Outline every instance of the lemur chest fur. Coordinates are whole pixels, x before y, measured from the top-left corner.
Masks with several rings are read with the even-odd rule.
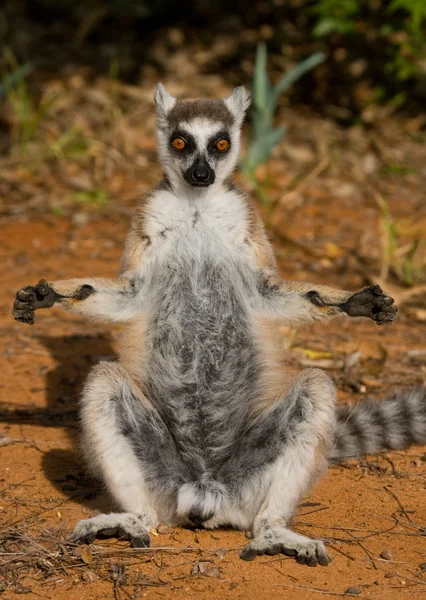
[[[258,370],[256,344],[252,329],[250,306],[247,299],[246,264],[241,260],[238,246],[242,243],[244,227],[241,223],[241,215],[235,215],[229,205],[221,209],[205,206],[202,212],[192,205],[186,214],[173,216],[173,204],[167,215],[152,221],[152,230],[148,234],[152,240],[152,253],[154,257],[146,266],[146,299],[149,312],[146,342],[146,393],[174,433],[175,439],[188,449],[188,444],[208,454],[219,446],[229,443],[230,432],[235,431],[229,424],[230,420],[243,417],[242,405],[249,406],[250,398],[255,396]]]

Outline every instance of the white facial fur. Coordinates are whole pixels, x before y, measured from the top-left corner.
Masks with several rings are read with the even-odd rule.
[[[185,101],[181,102],[172,97],[160,83],[155,92],[158,122],[158,154],[166,175],[173,189],[185,191],[188,196],[208,195],[218,190],[225,180],[231,175],[237,164],[239,155],[241,126],[249,103],[249,93],[242,87],[236,88],[228,98],[220,100]],[[205,160],[214,175],[214,182],[203,188],[193,187],[184,174],[197,159]],[[171,145],[174,134],[180,135],[189,142],[184,152],[176,152]],[[213,141],[223,136],[230,142],[229,150],[222,154],[214,151]]]

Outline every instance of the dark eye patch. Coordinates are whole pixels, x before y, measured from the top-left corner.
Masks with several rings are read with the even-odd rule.
[[[225,129],[216,134],[210,138],[208,144],[207,143],[208,152],[218,158],[224,157],[227,153],[231,147],[231,143],[229,134]],[[221,152],[217,147],[217,142],[222,139],[226,140],[229,144],[229,148],[225,152]]]
[[[186,132],[177,129],[172,132],[169,139],[170,147],[176,152],[177,152],[173,146],[173,140],[177,138],[181,138],[186,143],[185,147],[178,153],[183,155],[194,152],[196,146],[195,141],[192,135]]]

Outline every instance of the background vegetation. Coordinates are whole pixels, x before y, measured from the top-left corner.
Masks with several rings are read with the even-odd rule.
[[[375,103],[391,102],[396,108],[415,112],[421,110],[426,99],[426,38],[425,33],[426,3],[422,0],[258,0],[248,3],[242,0],[231,3],[221,0],[90,0],[83,3],[70,0],[7,0],[0,10],[0,31],[6,46],[12,50],[19,64],[28,64],[45,72],[57,70],[59,64],[79,63],[92,65],[97,71],[107,73],[114,69],[127,81],[135,81],[140,73],[140,66],[145,60],[157,64],[159,58],[152,49],[156,41],[163,39],[168,28],[173,27],[181,32],[167,41],[171,52],[183,39],[187,42],[201,37],[206,44],[213,43],[218,36],[232,34],[234,39],[219,56],[212,56],[205,66],[206,72],[225,72],[227,78],[241,81],[247,77],[248,64],[253,64],[257,40],[264,39],[272,56],[271,69],[282,71],[314,52],[323,51],[327,57],[323,67],[310,77],[309,86],[293,90],[293,99],[311,104],[344,122],[368,116],[366,108]],[[7,58],[3,57],[3,70],[8,67]]]
[[[268,225],[280,239],[285,240],[279,217],[284,205],[320,175],[330,176],[336,160],[333,137],[328,132],[327,149],[308,173],[298,172],[285,184],[284,201],[272,182],[274,167],[269,158],[279,156],[278,147],[288,127],[289,111],[298,106],[297,120],[304,110],[345,128],[361,127],[369,148],[375,147],[371,173],[385,179],[399,177],[400,186],[421,173],[410,153],[390,152],[373,131],[389,127],[386,118],[411,119],[409,134],[413,142],[424,143],[426,90],[426,3],[422,0],[265,0],[226,2],[222,0],[88,0],[83,3],[67,0],[7,0],[0,9],[0,33],[4,42],[0,60],[0,149],[7,158],[4,167],[11,172],[0,183],[0,197],[6,214],[40,204],[40,198],[50,196],[49,211],[62,215],[69,205],[107,207],[114,198],[123,201],[122,187],[138,180],[148,182],[143,167],[153,159],[155,124],[152,118],[151,98],[153,85],[161,78],[172,83],[182,95],[210,94],[242,83],[251,87],[253,100],[247,146],[242,164],[245,185],[252,189],[265,208]],[[367,182],[382,224],[382,277],[392,276],[405,285],[413,285],[423,274],[423,230],[400,224],[389,204],[388,192],[378,189],[376,180]],[[52,176],[62,193],[52,193],[53,185],[40,192]],[[141,190],[136,186],[128,195],[132,203]],[[343,143],[338,152],[347,156],[349,148]],[[284,163],[274,163],[282,178]],[[202,86],[190,89],[194,80]],[[314,146],[325,142],[309,141]]]

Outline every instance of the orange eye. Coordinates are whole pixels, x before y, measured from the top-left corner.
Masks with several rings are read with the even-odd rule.
[[[216,142],[216,147],[220,152],[224,152],[228,150],[230,145],[228,141],[225,139],[221,139]]]
[[[175,150],[180,151],[184,149],[186,145],[186,143],[183,139],[178,137],[179,138],[175,138],[172,142],[172,145]]]

